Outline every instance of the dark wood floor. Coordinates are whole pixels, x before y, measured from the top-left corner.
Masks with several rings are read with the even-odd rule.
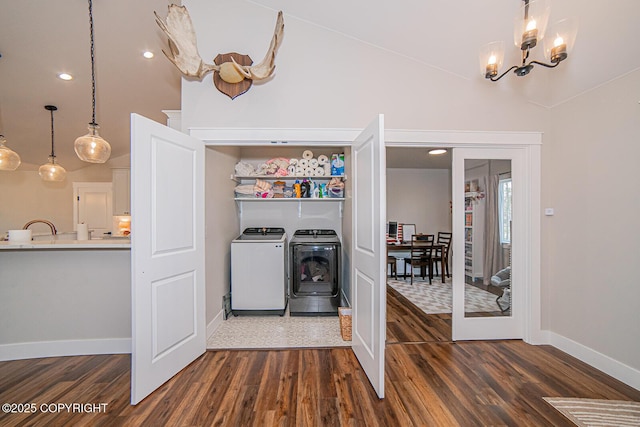
[[[574,425],[543,401],[542,396],[582,397],[640,401],[640,392],[549,346],[531,346],[517,340],[485,342],[451,342],[447,316],[425,316],[406,309],[394,293],[389,292],[388,341],[386,355],[386,399],[378,400],[349,348],[254,351],[208,351],[134,408],[129,404],[130,357],[126,355],[83,356],[0,362],[0,403],[34,403],[38,406],[50,403],[106,403],[106,413],[70,413],[65,410],[51,414],[39,410],[34,414],[0,413],[0,426],[138,425],[161,426],[272,426],[333,426],[350,425],[373,426],[564,426]]]

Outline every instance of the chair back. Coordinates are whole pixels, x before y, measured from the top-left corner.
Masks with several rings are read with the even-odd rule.
[[[443,244],[445,253],[447,257],[449,255],[452,237],[452,233],[450,232],[438,232],[438,234],[437,243],[442,244]]]
[[[413,236],[411,242],[411,259],[417,264],[421,262],[426,263],[431,259],[432,255],[434,239],[434,234],[417,234]]]

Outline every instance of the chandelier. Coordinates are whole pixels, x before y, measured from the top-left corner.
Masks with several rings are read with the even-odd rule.
[[[550,13],[549,0],[523,0],[523,4],[515,20],[514,33],[514,43],[521,50],[522,60],[521,65],[515,65],[498,75],[504,59],[504,42],[500,41],[489,43],[480,50],[480,58],[481,74],[492,81],[497,81],[511,71],[518,76],[525,76],[532,70],[535,64],[550,68],[554,68],[566,59],[574,44],[577,32],[577,20],[569,18],[556,22],[547,32],[547,25]],[[532,60],[528,62],[531,50],[542,40],[544,41],[544,55],[549,63]],[[546,39],[544,33],[548,33]]]
[[[85,162],[96,163],[104,163],[109,159],[111,152],[111,145],[98,134],[98,125],[95,120],[96,112],[96,91],[94,43],[94,33],[92,7],[92,0],[88,1],[89,7],[90,41],[91,49],[91,68],[92,90],[92,122],[88,124],[89,133],[76,139],[74,145],[74,149],[78,157]]]

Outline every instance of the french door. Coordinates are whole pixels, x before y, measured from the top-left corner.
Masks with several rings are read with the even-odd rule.
[[[524,338],[526,311],[525,303],[530,292],[529,271],[531,258],[529,250],[530,222],[530,189],[523,148],[454,148],[452,168],[453,234],[453,317],[452,336],[454,340],[499,339],[513,339]]]

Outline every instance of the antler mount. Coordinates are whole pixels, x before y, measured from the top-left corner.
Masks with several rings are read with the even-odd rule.
[[[279,11],[270,45],[265,56],[261,62],[254,66],[251,58],[247,55],[242,55],[235,53],[219,54],[212,65],[204,62],[197,49],[196,36],[191,19],[186,7],[173,4],[168,6],[168,14],[165,22],[154,12],[157,24],[168,37],[169,53],[163,50],[166,57],[186,76],[202,79],[209,72],[214,71],[214,83],[218,89],[233,99],[237,96],[247,91],[252,85],[252,80],[262,80],[271,76],[275,68],[275,56],[283,36],[284,26],[283,13]]]

